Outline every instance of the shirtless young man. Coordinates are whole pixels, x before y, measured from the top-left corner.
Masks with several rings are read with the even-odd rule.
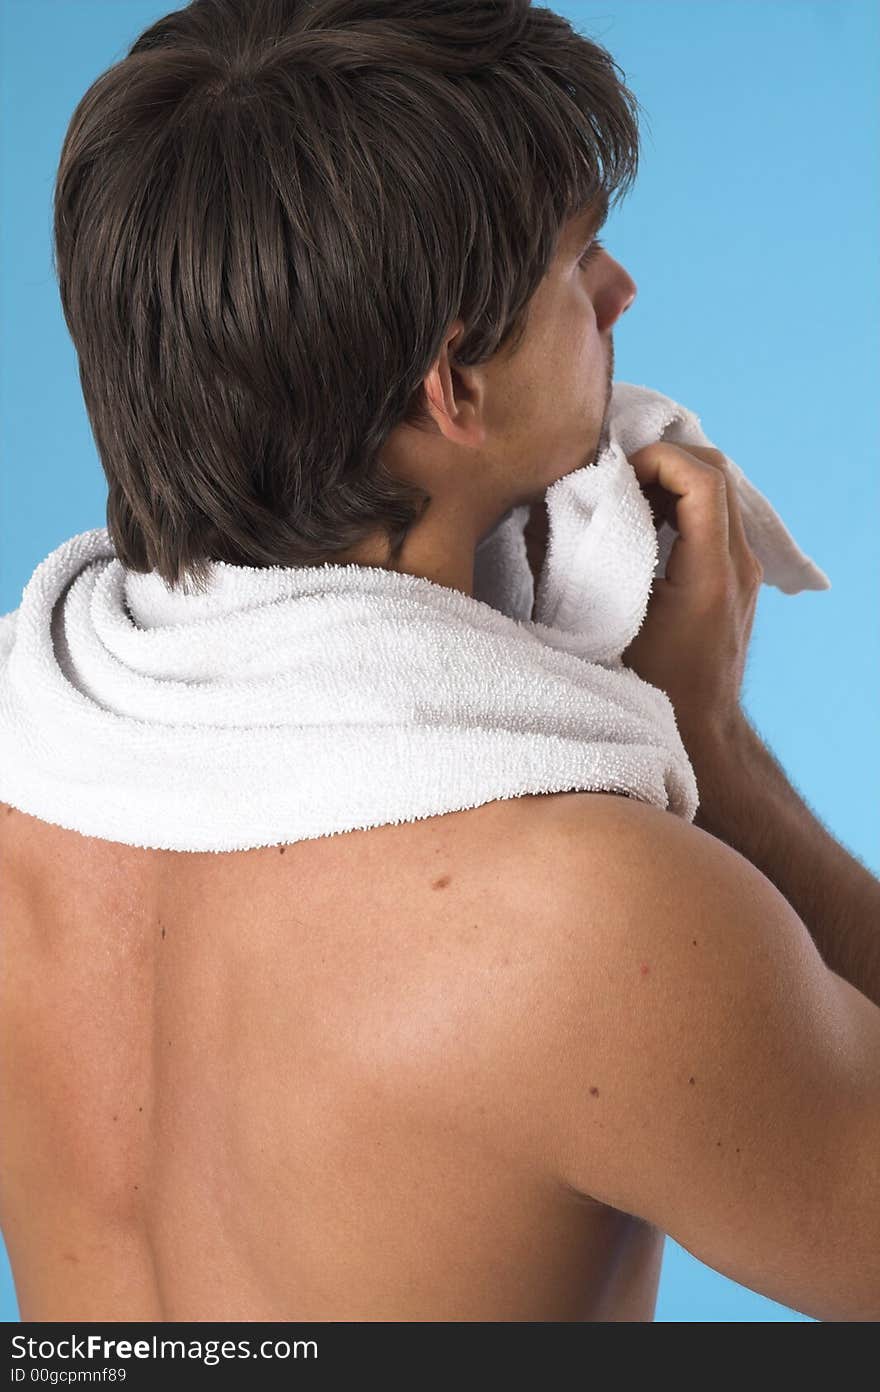
[[[696,825],[629,798],[580,792],[497,801],[456,814],[224,856],[151,851],[84,837],[0,808],[0,1137],[0,1216],[24,1320],[651,1321],[666,1233],[730,1278],[822,1321],[880,1318],[880,883],[813,818],[740,709],[740,689],[760,578],[720,454],[659,444],[632,458],[653,506],[674,506],[680,538],[626,662],[671,695],[702,798]],[[434,431],[398,426],[387,442],[392,466],[430,485],[433,504],[406,540],[397,567],[472,594],[474,545],[517,496],[535,499],[598,446],[613,376],[611,328],[636,295],[630,275],[602,248],[582,259],[593,228],[588,215],[570,220],[532,303],[527,334],[517,355],[462,368],[453,351],[462,322],[453,321],[424,383]],[[383,564],[382,537],[335,559]],[[540,565],[540,525],[534,527],[532,557]]]

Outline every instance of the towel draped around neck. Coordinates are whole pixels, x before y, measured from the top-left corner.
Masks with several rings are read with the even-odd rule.
[[[354,564],[258,568],[211,562],[208,594],[174,591],[156,574],[129,573],[118,560],[105,527],[72,536],[37,566],[15,611],[0,618],[0,799],[35,817],[82,834],[146,848],[223,853],[435,816],[516,796],[573,790],[622,792],[692,821],[699,793],[668,696],[625,667],[620,659],[644,621],[654,577],[662,576],[677,532],[666,522],[658,530],[627,455],[656,440],[712,446],[694,413],[649,388],[614,383],[605,444],[596,461],[557,480],[546,491],[549,547],[535,588],[523,536],[530,508],[517,506],[504,515],[476,549],[473,597],[414,575]],[[767,500],[730,459],[749,543],[764,567],[764,581],[787,594],[831,587],[828,578],[799,548]]]

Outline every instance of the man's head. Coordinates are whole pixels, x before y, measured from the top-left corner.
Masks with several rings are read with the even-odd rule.
[[[109,487],[106,525],[123,564],[200,588],[208,559],[255,567],[401,558],[408,536],[483,533],[511,504],[539,496],[550,482],[595,457],[613,373],[611,327],[636,292],[626,272],[603,251],[579,266],[597,217],[630,189],[638,164],[637,104],[610,55],[553,12],[521,0],[309,0],[198,0],[153,24],[80,100],[66,135],[55,188],[55,261],[63,309],[79,358],[84,398]]]
[[[614,355],[611,328],[635,297],[636,287],[626,270],[609,256],[594,235],[605,214],[600,206],[565,223],[556,253],[531,300],[525,333],[513,355],[501,351],[484,363],[470,367],[456,366],[455,347],[465,328],[459,318],[451,325],[423,385],[432,427],[396,425],[382,449],[381,458],[395,476],[417,484],[430,494],[431,504],[406,537],[396,567],[472,593],[474,546],[511,506],[539,501],[548,486],[572,470],[594,462],[599,452],[612,389]],[[387,538],[377,536],[336,557],[337,561],[389,564]]]

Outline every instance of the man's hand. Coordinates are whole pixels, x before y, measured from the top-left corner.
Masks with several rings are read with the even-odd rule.
[[[665,578],[655,578],[643,626],[621,657],[625,666],[669,696],[688,752],[690,741],[736,726],[746,658],[763,571],[746,538],[737,492],[721,452],[712,448],[657,442],[628,456],[655,517],[668,518],[679,533],[667,561]]]

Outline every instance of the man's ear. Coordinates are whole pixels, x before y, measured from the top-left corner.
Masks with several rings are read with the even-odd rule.
[[[486,383],[484,374],[477,368],[455,365],[453,344],[464,328],[461,319],[454,321],[447,333],[438,356],[424,380],[423,387],[427,408],[440,432],[454,443],[473,448],[479,447],[485,442],[486,430],[483,418]]]

